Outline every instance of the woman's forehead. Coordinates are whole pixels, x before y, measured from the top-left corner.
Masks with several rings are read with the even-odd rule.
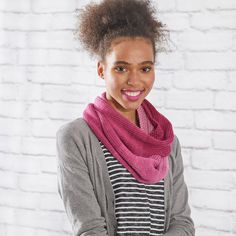
[[[154,54],[152,45],[150,43],[143,39],[127,39],[122,41],[121,41],[112,46],[106,56],[109,60],[111,62],[112,60],[112,63],[122,61],[131,64],[136,63],[134,64],[139,64],[145,61],[154,61]]]

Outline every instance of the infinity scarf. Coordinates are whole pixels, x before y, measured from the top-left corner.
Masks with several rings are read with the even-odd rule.
[[[136,180],[142,183],[151,184],[157,183],[166,176],[169,168],[168,161],[168,156],[171,151],[171,147],[174,137],[172,126],[169,120],[156,110],[154,106],[149,101],[145,99],[137,110],[140,127],[137,126],[126,118],[112,107],[107,100],[104,92],[102,95],[96,98],[94,103],[90,103],[84,111],[83,116],[84,119],[97,137],[106,147],[111,153],[132,175]]]

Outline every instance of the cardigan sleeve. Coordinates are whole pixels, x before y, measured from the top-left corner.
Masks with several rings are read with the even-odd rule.
[[[85,236],[95,235],[100,236],[108,236],[104,217],[101,216],[101,210],[93,190],[93,186],[90,180],[89,172],[85,160],[86,151],[82,141],[79,144],[73,137],[73,132],[72,128],[67,126],[59,129],[57,132],[57,142],[58,164],[58,191],[64,204],[65,210],[73,230],[73,235],[78,236],[80,235]]]
[[[194,224],[192,220],[190,215],[191,211],[188,202],[188,192],[186,184],[184,180],[183,169],[183,163],[180,144],[178,139],[175,135],[176,141],[174,148],[174,152],[175,154],[173,160],[172,172],[173,180],[172,185],[173,192],[171,193],[170,220],[169,228],[168,229],[164,236],[194,236],[195,234]]]

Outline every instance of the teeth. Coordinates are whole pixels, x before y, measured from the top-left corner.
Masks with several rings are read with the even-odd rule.
[[[129,96],[138,96],[141,92],[140,91],[134,92],[125,91],[125,95],[126,94]]]

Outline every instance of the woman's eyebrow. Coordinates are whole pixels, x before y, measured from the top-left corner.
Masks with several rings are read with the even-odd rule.
[[[121,64],[130,65],[132,64],[125,61],[116,61],[115,60],[114,65]],[[151,64],[154,65],[154,62],[152,61],[144,61],[140,63],[138,64],[140,65],[147,64]]]

